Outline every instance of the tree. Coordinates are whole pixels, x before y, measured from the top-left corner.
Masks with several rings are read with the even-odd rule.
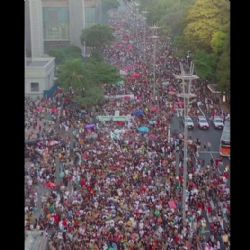
[[[67,61],[62,65],[59,67],[58,74],[58,81],[61,86],[65,89],[73,88],[76,92],[80,91],[85,84],[86,86],[87,81],[87,77],[85,75],[84,69],[84,65],[81,59],[74,59],[70,61]]]
[[[81,57],[81,49],[75,46],[68,46],[70,47],[60,48],[51,49],[48,54],[53,57],[55,57],[55,60],[56,64],[60,64],[58,65],[65,63],[67,60],[76,59],[78,58],[79,60]]]
[[[86,46],[92,48],[92,50],[100,51],[106,46],[110,45],[111,43],[114,39],[114,37],[112,33],[113,29],[109,26],[97,24],[89,28],[83,30],[81,36],[81,42],[84,46],[84,43],[86,43]]]
[[[99,103],[103,100],[103,92],[101,84],[105,83],[109,83],[111,84],[115,83],[121,79],[118,70],[112,66],[104,62],[102,59],[91,58],[86,62],[84,64],[82,60],[76,59],[69,61],[59,67],[59,83],[65,90],[73,89],[74,93],[74,101],[79,104],[85,107],[95,105]]]
[[[195,48],[206,50],[210,53],[212,50],[211,41],[214,45],[214,39],[218,38],[218,34],[216,35],[217,32],[222,31],[229,21],[229,10],[230,2],[226,0],[219,0],[215,1],[207,0],[196,0],[195,4],[189,9],[187,17],[187,24],[184,30],[184,35],[185,39],[192,49],[193,50],[197,49]]]
[[[223,51],[218,61],[216,73],[217,83],[221,91],[225,91],[228,94],[230,91],[230,35],[228,32],[226,39],[225,37],[225,42],[223,47]]]
[[[93,81],[97,84],[99,84],[108,83],[113,84],[120,80],[121,80],[119,73],[119,72],[116,68],[111,65],[104,62],[103,59],[99,58],[99,59],[94,58],[90,58],[90,60],[85,64],[84,69],[85,74],[87,77],[89,81]]]
[[[180,35],[184,27],[185,18],[188,8],[192,5],[195,0],[157,0],[151,1],[153,0],[141,0],[141,9],[146,9],[149,11],[148,18],[148,23],[150,24],[157,23],[161,28],[161,32],[163,36],[167,36],[171,35],[173,37]]]
[[[196,52],[194,59],[194,63],[196,68],[197,73],[201,79],[213,80],[215,79],[216,65],[216,56],[213,54],[209,54],[205,51],[204,50],[200,50]]]
[[[82,95],[77,95],[74,97],[74,101],[80,105],[84,107],[90,107],[98,104],[102,102],[104,98],[104,94],[102,88],[98,87],[94,85],[87,86],[86,89]]]
[[[224,44],[225,43],[226,35],[227,35],[226,33],[221,31],[218,31],[214,33],[211,41],[211,46],[213,50],[214,53],[218,55],[222,53]]]

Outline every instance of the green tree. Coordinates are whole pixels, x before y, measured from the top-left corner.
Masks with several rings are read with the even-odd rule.
[[[113,33],[112,35],[113,30],[110,26],[97,24],[97,25],[92,26],[89,28],[83,30],[81,36],[81,42],[84,46],[84,43],[86,43],[86,46],[92,48],[92,50],[99,52],[106,46],[110,45],[114,38]]]
[[[94,85],[87,85],[86,88],[83,93],[79,95],[79,94],[74,97],[74,101],[84,107],[91,107],[98,104],[102,102],[104,98],[104,94],[102,88],[98,87]]]
[[[104,62],[102,59],[90,58],[87,62],[83,63],[82,59],[75,59],[70,61],[66,61],[64,64],[59,67],[58,82],[65,90],[69,90],[71,87],[74,91],[74,101],[83,106],[90,106],[95,105],[99,103],[103,100],[103,92],[101,84],[106,83],[114,84],[121,79],[118,70],[112,66]]]
[[[217,66],[216,75],[217,79],[217,83],[221,91],[226,91],[224,92],[229,93],[230,91],[230,36],[228,32],[226,39],[225,37],[225,42],[223,47],[223,51],[220,57],[219,58]]]
[[[193,4],[195,0],[154,0],[155,1],[147,0],[141,0],[141,10],[146,9],[150,12],[147,14],[148,19],[147,19],[149,24],[157,23],[161,28],[161,35],[166,36],[170,36],[170,35],[174,38],[182,33],[184,27],[184,23],[187,11],[189,7]]]
[[[79,91],[86,84],[87,80],[85,76],[84,67],[84,65],[81,59],[74,59],[70,61],[67,61],[62,65],[59,66],[58,73],[58,81],[61,86],[65,89],[69,89],[71,86],[75,91]]]
[[[214,46],[215,39],[221,38],[221,33],[217,33],[220,31],[223,31],[224,27],[228,25],[229,19],[229,14],[230,2],[226,0],[219,0],[215,1],[207,0],[196,0],[195,4],[189,9],[186,21],[188,22],[184,30],[184,35],[185,39],[192,49],[192,50],[199,49],[203,49],[211,52],[212,50],[211,41]]]
[[[68,46],[70,47],[60,48],[51,49],[48,54],[53,57],[55,57],[55,63],[59,65],[65,63],[67,60],[78,59],[76,58],[80,59],[81,57],[81,49],[75,46]]]
[[[99,84],[108,83],[113,84],[120,80],[121,80],[119,73],[119,72],[116,68],[109,64],[105,63],[103,59],[99,58],[99,59],[94,58],[90,58],[86,64],[84,66],[84,71],[89,81],[93,81],[97,84]]]
[[[216,67],[216,56],[213,54],[209,54],[205,51],[204,50],[200,50],[198,51],[197,51],[194,58],[194,62],[196,69],[196,71],[200,78],[210,80],[214,80],[216,76],[215,77]]]
[[[227,35],[226,33],[221,31],[218,31],[214,33],[211,41],[211,46],[213,50],[214,53],[218,55],[222,53],[224,44],[225,43],[226,35]]]

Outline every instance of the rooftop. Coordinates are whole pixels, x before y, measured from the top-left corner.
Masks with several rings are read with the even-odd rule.
[[[26,66],[31,67],[44,67],[48,64],[54,60],[54,58],[52,57],[42,57],[40,58],[26,58]]]
[[[27,61],[27,66],[40,67],[42,67],[46,65],[49,61]]]

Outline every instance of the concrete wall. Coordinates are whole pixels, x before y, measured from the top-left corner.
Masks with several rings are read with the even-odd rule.
[[[43,67],[30,66],[26,66],[25,69],[25,95],[32,96],[42,96],[45,90],[47,90],[51,88],[54,84],[54,79],[55,63],[55,59],[53,58],[49,58],[49,62]],[[39,84],[39,91],[37,92],[31,92],[31,83],[34,82],[38,82]],[[48,60],[48,58],[37,58],[36,61],[43,60]]]
[[[30,56],[31,58],[31,42],[30,25],[30,19],[29,2],[27,1],[25,1],[25,52],[29,58]]]
[[[41,0],[28,0],[29,4],[30,27],[31,47],[31,56],[34,57],[38,57],[42,56],[44,52],[43,35],[43,31],[42,12],[42,7]]]
[[[84,0],[69,0],[69,4],[70,24],[70,40],[72,44],[80,48],[82,48],[80,38],[82,31],[83,30],[85,26],[84,7]]]

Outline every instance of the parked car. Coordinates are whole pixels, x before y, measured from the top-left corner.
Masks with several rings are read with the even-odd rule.
[[[215,116],[213,120],[213,124],[215,129],[219,129],[222,130],[224,126],[223,119],[221,117],[217,116]]]
[[[194,123],[192,119],[188,116],[187,115],[184,119],[183,117],[183,124],[185,127],[185,123],[187,125],[188,129],[194,129]]]
[[[209,125],[206,118],[203,116],[198,116],[198,127],[201,129],[207,129],[205,130],[209,129]]]

